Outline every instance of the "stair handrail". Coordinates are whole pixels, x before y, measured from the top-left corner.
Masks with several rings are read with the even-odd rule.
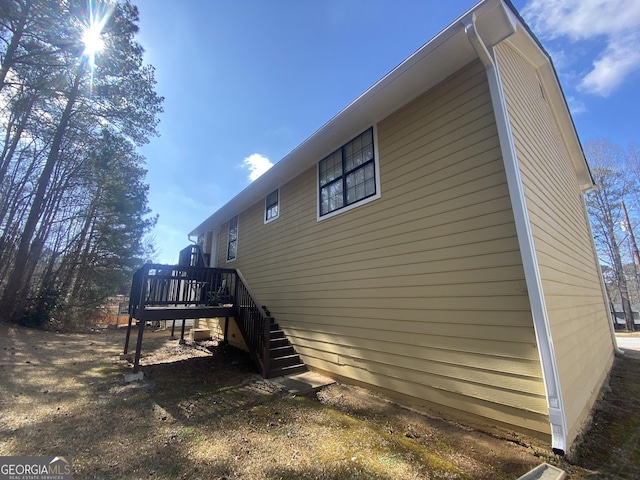
[[[236,269],[235,301],[236,313],[237,313],[236,322],[251,352],[261,369],[263,378],[268,378],[270,369],[270,342],[271,322],[272,318],[267,314],[266,309],[256,298],[240,270]],[[258,317],[258,325],[250,325],[254,319],[246,318],[246,314],[257,313]]]

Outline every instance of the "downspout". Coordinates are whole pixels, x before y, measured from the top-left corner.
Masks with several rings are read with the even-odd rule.
[[[508,185],[522,259],[541,365],[547,400],[549,421],[551,425],[552,449],[557,455],[564,455],[566,448],[567,433],[566,418],[558,372],[542,285],[521,176],[507,110],[504,93],[497,64],[478,34],[475,23],[475,13],[463,21],[467,37],[486,70]]]

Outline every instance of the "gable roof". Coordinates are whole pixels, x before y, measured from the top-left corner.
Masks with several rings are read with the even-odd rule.
[[[215,228],[252,205],[264,199],[266,195],[316,164],[327,155],[359,133],[413,100],[476,58],[476,53],[466,36],[464,19],[474,14],[478,33],[488,48],[506,40],[524,55],[538,70],[544,88],[577,172],[581,186],[585,189],[593,185],[586,161],[554,69],[549,56],[510,2],[506,0],[483,0],[467,11],[352,102],[266,172],[191,231],[189,235],[198,235]]]

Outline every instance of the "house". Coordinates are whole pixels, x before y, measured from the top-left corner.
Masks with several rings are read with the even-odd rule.
[[[345,382],[367,386],[408,404],[481,428],[522,432],[547,439],[556,453],[564,454],[580,433],[612,364],[616,347],[609,312],[584,203],[584,193],[594,185],[551,59],[509,1],[484,0],[469,10],[345,108],[267,172],[190,232],[210,257],[210,267],[240,270],[255,297],[268,308],[307,367]]]

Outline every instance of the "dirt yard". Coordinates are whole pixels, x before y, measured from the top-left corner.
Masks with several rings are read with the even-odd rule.
[[[552,455],[548,447],[522,437],[500,439],[407,410],[361,388],[336,384],[307,397],[293,396],[257,376],[245,353],[210,342],[203,345],[180,345],[165,331],[145,333],[143,365],[146,381],[125,385],[122,374],[132,371],[128,362],[117,359],[124,342],[124,330],[101,329],[89,334],[58,334],[0,325],[0,455],[71,455],[75,479],[426,479],[514,479],[546,460],[566,470],[573,479],[640,479],[640,357],[617,360],[607,395],[595,413],[594,425],[579,448],[575,465]]]

